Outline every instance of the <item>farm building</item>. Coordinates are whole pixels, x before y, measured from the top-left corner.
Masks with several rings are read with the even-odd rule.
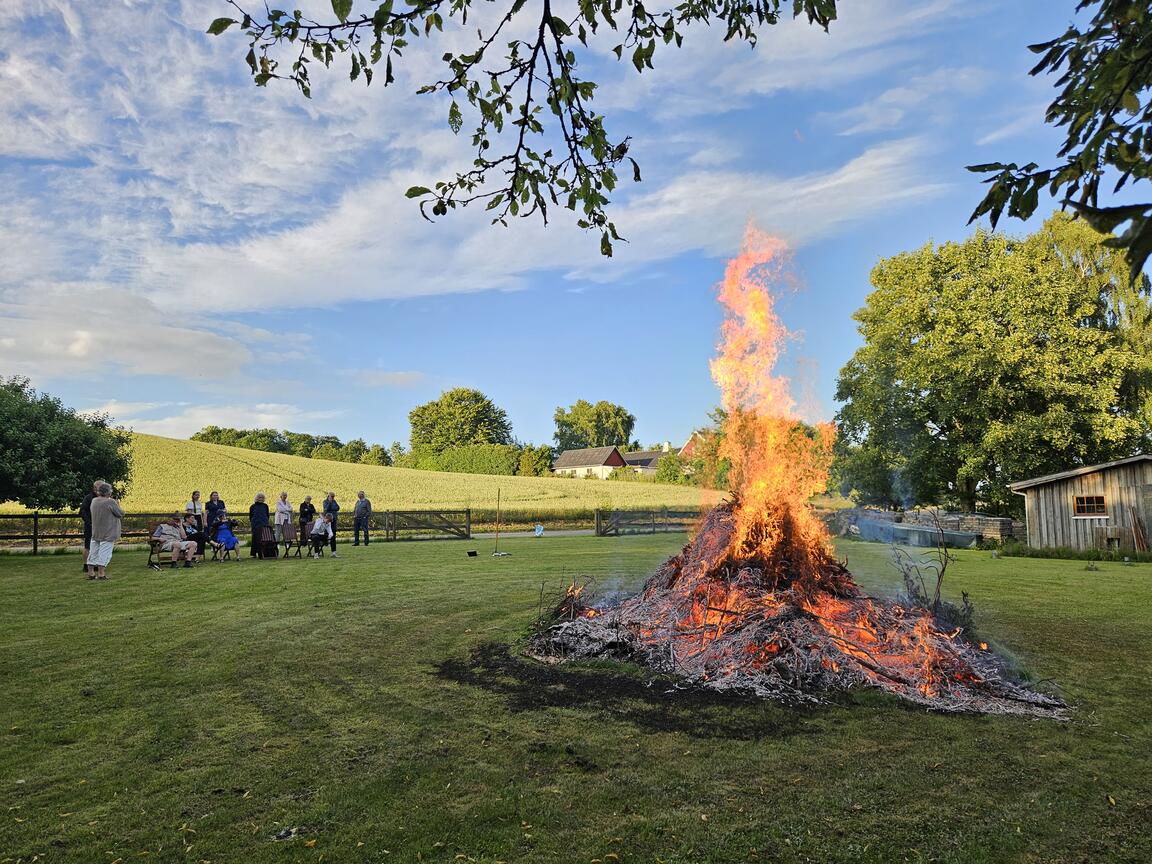
[[[615,446],[567,450],[559,454],[552,467],[555,474],[579,477],[595,476],[604,479],[616,468],[623,467],[627,464]]]
[[[1078,468],[1008,484],[1010,489],[1025,498],[1028,544],[1036,548],[1061,547],[1084,550],[1106,549],[1148,551],[1149,517],[1152,513],[1152,455],[1139,455],[1106,463]]]
[[[625,452],[622,456],[628,466],[632,467],[638,474],[655,474],[657,464],[662,457],[671,451],[671,445],[666,443],[662,449],[642,451]]]

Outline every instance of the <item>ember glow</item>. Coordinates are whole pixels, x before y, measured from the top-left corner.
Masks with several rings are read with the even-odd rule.
[[[641,593],[607,609],[586,604],[574,583],[556,609],[556,622],[537,636],[533,650],[549,657],[612,657],[635,660],[699,686],[750,693],[797,702],[820,701],[822,693],[862,686],[876,687],[938,710],[1063,716],[1063,703],[1010,681],[986,644],[970,645],[961,630],[938,628],[930,612],[864,597],[846,568],[835,559],[830,535],[807,501],[827,486],[834,430],[831,424],[805,425],[796,418],[787,380],[775,370],[789,336],[775,312],[773,291],[788,283],[788,250],[783,242],[750,227],[742,253],[729,263],[718,294],[727,314],[712,371],[728,415],[721,453],[731,461],[731,501],[707,513],[694,540],[650,577]]]

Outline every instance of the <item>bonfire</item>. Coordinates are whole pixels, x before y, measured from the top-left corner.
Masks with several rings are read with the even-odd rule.
[[[786,281],[787,257],[783,242],[750,228],[742,255],[730,262],[719,293],[728,313],[719,354],[711,366],[729,416],[721,452],[731,463],[732,500],[707,512],[692,542],[651,576],[640,593],[615,604],[590,602],[574,584],[531,644],[533,654],[551,659],[613,658],[634,661],[694,686],[763,696],[794,703],[823,701],[829,693],[866,686],[878,688],[936,710],[1064,717],[1064,703],[1012,680],[1003,661],[960,628],[944,629],[926,608],[864,596],[845,566],[835,558],[827,528],[807,504],[812,495],[826,488],[834,431],[831,424],[806,424],[797,419],[786,381],[774,371],[787,335],[774,311],[772,287]]]

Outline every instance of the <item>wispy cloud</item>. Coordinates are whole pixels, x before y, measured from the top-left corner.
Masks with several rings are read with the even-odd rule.
[[[280,403],[257,403],[250,405],[222,404],[205,404],[185,405],[181,410],[159,416],[140,416],[156,413],[156,409],[166,407],[163,403],[124,403],[112,402],[94,409],[111,415],[116,423],[140,433],[179,438],[186,438],[208,425],[241,428],[263,428],[286,429],[317,434],[329,428],[326,422],[340,416],[340,411],[302,409],[296,405]]]

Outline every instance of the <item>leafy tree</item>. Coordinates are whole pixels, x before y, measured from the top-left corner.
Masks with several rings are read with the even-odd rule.
[[[343,452],[342,448],[339,448],[330,443],[323,443],[315,448],[310,455],[310,458],[334,461],[342,461]]]
[[[13,377],[0,382],[0,495],[0,502],[15,501],[29,508],[60,509],[77,508],[96,480],[105,479],[122,494],[131,475],[131,437],[124,429],[111,428],[105,415],[80,415],[57,399],[34,390],[27,379]]]
[[[994,229],[1003,212],[1026,220],[1037,210],[1041,190],[1065,197],[1065,203],[1084,216],[1099,232],[1111,232],[1127,222],[1128,228],[1121,236],[1107,239],[1108,246],[1127,250],[1131,279],[1135,282],[1152,252],[1152,202],[1100,207],[1100,184],[1113,184],[1112,195],[1129,183],[1147,182],[1152,174],[1152,0],[1080,0],[1076,11],[1095,10],[1084,26],[1073,24],[1058,38],[1029,47],[1042,57],[1030,74],[1056,74],[1061,92],[1048,108],[1046,121],[1065,130],[1058,164],[1041,169],[1035,161],[1026,165],[995,163],[970,166],[971,171],[988,174],[989,191],[973,213],[972,221],[987,213]]]
[[[425,447],[437,454],[448,448],[474,444],[512,444],[512,431],[506,413],[478,390],[466,388],[455,388],[445,392],[436,400],[414,408],[409,414],[411,433],[410,441],[412,448]]]
[[[392,465],[391,453],[381,445],[374,444],[363,454],[359,461],[364,464],[383,466],[388,466]]]
[[[692,456],[687,465],[690,475],[696,484],[704,488],[728,490],[728,475],[731,469],[731,464],[728,458],[720,455],[725,438],[728,419],[727,411],[720,406],[708,414],[713,425],[696,431],[694,435],[696,441]]]
[[[405,458],[408,452],[400,441],[393,441],[389,448],[388,453],[391,465],[399,467],[403,467]]]
[[[603,400],[593,404],[581,399],[567,409],[558,406],[554,414],[556,428],[555,437],[557,451],[606,446],[627,447],[636,419],[624,407]]]
[[[549,204],[578,212],[580,227],[601,233],[601,253],[611,255],[613,241],[621,238],[605,212],[621,167],[630,168],[633,181],[640,182],[639,166],[628,154],[630,139],[609,136],[602,116],[592,108],[597,84],[581,75],[579,54],[595,51],[596,36],[606,35],[618,60],[627,55],[638,73],[652,68],[656,50],[672,43],[679,47],[689,26],[716,24],[726,40],[739,39],[755,46],[759,29],[789,15],[802,16],[826,29],[836,16],[836,0],[751,0],[747,2],[686,2],[664,10],[651,10],[638,0],[612,0],[554,7],[551,0],[530,4],[517,0],[507,0],[482,22],[474,46],[443,54],[444,71],[418,89],[420,93],[444,93],[447,98],[447,124],[455,135],[462,131],[467,111],[475,156],[471,165],[432,187],[412,186],[406,196],[418,199],[425,218],[482,201],[497,222],[538,213],[546,222]],[[207,31],[217,36],[238,23],[250,45],[245,60],[258,87],[277,79],[292,80],[307,98],[311,95],[310,70],[316,62],[329,68],[338,54],[347,54],[350,78],[370,84],[380,63],[385,87],[394,81],[393,67],[410,42],[454,26],[464,30],[476,15],[472,0],[409,0],[402,10],[391,0],[365,2],[356,14],[353,0],[332,0],[333,20],[317,21],[296,10],[244,9],[244,0],[227,0],[241,18],[215,18]]]
[[[522,476],[550,476],[553,454],[552,448],[546,445],[535,447],[527,445],[521,451],[518,469],[516,473]]]
[[[669,452],[659,459],[656,466],[655,477],[656,481],[661,483],[682,484],[687,482],[684,461],[676,452]]]
[[[1008,481],[1128,455],[1148,442],[1146,394],[1149,356],[1138,347],[1131,324],[1148,320],[1148,281],[1129,291],[1127,263],[1087,224],[1058,213],[1033,235],[1020,239],[979,231],[965,242],[926,247],[881,261],[872,272],[873,294],[855,315],[865,342],[840,373],[836,398],[845,403],[839,414],[838,474],[866,500],[890,505],[905,497],[922,504],[957,504],[972,510],[980,500],[997,511],[1019,511],[1019,499],[1007,490]]]
[[[289,449],[286,437],[283,433],[273,429],[254,429],[242,433],[233,446],[268,452],[288,453]]]
[[[363,439],[353,439],[345,444],[341,449],[341,460],[350,463],[359,463],[363,461],[363,457],[368,451],[368,446]]]

